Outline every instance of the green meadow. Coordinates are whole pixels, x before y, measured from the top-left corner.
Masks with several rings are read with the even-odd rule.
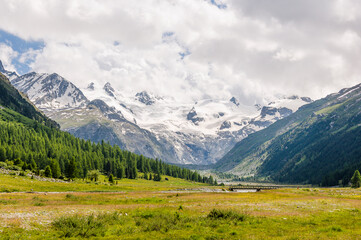
[[[213,187],[206,185],[169,177],[169,181],[164,180],[157,182],[140,179],[135,180],[123,179],[112,185],[102,179],[97,183],[87,183],[82,180],[67,183],[42,181],[25,177],[0,174],[0,239],[197,239],[361,239],[361,191],[357,189],[343,188],[297,188],[269,190],[253,193],[228,192],[226,187]]]

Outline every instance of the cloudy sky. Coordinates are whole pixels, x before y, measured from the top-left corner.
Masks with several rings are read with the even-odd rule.
[[[80,87],[86,87],[88,83],[94,82],[100,85],[109,81],[117,89],[129,93],[145,90],[161,95],[170,95],[181,101],[193,101],[203,98],[228,98],[234,95],[247,104],[259,103],[265,97],[277,94],[309,96],[316,99],[338,90],[361,82],[361,69],[360,65],[361,53],[361,1],[355,0],[183,0],[144,0],[140,1],[118,0],[0,0],[1,11],[0,20],[0,58],[7,69],[16,71],[22,74],[31,71],[57,73],[63,76]]]

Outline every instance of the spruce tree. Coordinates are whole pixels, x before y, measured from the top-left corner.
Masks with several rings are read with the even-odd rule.
[[[28,165],[25,161],[22,167],[22,170],[25,171],[28,169]]]
[[[357,170],[356,170],[353,175],[351,179],[351,184],[353,185],[350,185],[354,188],[360,188],[361,186],[361,176],[359,171]]]
[[[51,178],[52,177],[52,173],[51,169],[49,165],[47,165],[45,169],[45,173],[44,171],[45,177]]]
[[[59,178],[61,176],[61,172],[60,167],[58,161],[54,160],[56,159],[51,159],[50,164],[51,171],[52,173],[52,177],[55,178]]]
[[[67,168],[66,173],[66,177],[68,177],[70,179],[74,179],[77,175],[77,168],[74,156],[69,162]]]
[[[125,177],[125,170],[122,164],[117,170],[117,176],[120,180],[121,179]]]
[[[109,178],[109,182],[112,183],[114,183],[114,179],[113,174],[110,174]]]
[[[37,169],[37,165],[34,159],[31,159],[30,164],[30,168],[33,172],[34,171]]]

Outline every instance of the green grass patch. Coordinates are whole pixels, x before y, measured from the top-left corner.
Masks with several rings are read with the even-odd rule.
[[[76,192],[107,192],[130,191],[135,191],[139,190],[146,191],[161,191],[185,188],[191,188],[208,187],[207,184],[191,182],[186,180],[167,176],[168,181],[163,180],[158,182],[141,179],[126,179],[116,180],[118,184],[109,184],[108,182],[100,181],[95,183],[91,181],[91,183],[78,179],[72,182],[60,182],[42,181],[34,179],[30,179],[30,177],[24,176],[9,175],[5,174],[0,174],[0,192]]]

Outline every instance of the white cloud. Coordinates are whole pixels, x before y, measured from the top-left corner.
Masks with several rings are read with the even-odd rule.
[[[281,0],[231,0],[214,2],[226,7],[218,8],[209,1],[201,0],[166,1],[152,0],[141,1],[81,0],[68,1],[54,0],[50,1],[40,0],[29,1],[23,0],[0,0],[2,11],[0,18],[0,28],[25,39],[42,39],[45,43],[44,49],[27,53],[20,59],[35,59],[31,66],[35,71],[50,72],[57,72],[82,87],[93,81],[102,84],[108,81],[118,88],[132,93],[146,89],[160,95],[170,95],[181,101],[194,101],[200,98],[227,98],[234,95],[246,103],[260,102],[264,97],[276,94],[298,94],[317,98],[334,91],[358,83],[361,70],[357,65],[361,56],[359,32],[361,28],[357,23],[360,19],[361,5],[355,1],[337,0],[302,0],[297,1]]]
[[[18,56],[18,52],[14,51],[11,47],[5,44],[1,44],[0,42],[0,59],[5,69],[9,71],[16,71],[16,69],[14,65],[12,65],[12,60]]]

